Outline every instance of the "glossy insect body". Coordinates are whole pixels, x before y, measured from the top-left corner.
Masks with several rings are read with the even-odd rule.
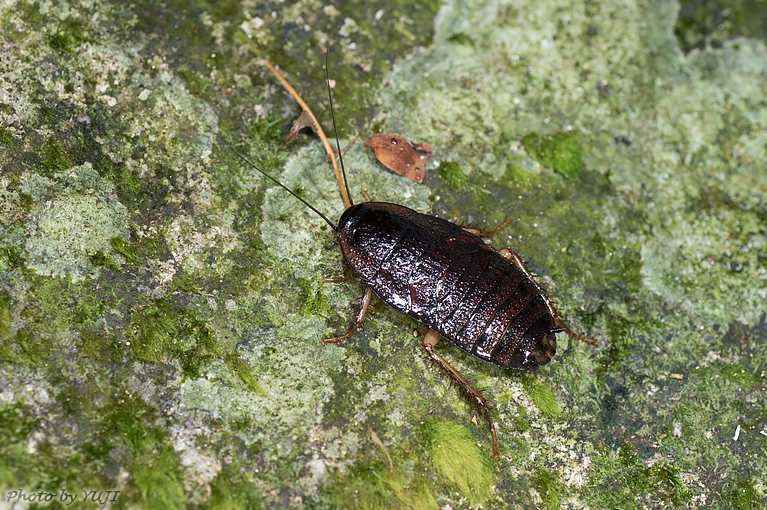
[[[549,362],[556,351],[555,331],[562,331],[551,303],[516,256],[506,258],[468,230],[442,219],[418,213],[401,205],[369,202],[348,207],[341,217],[338,228],[340,243],[345,258],[350,267],[383,302],[422,323],[441,336],[472,355],[505,368],[532,369]]]
[[[434,349],[443,337],[472,355],[505,368],[532,369],[549,362],[556,352],[555,332],[564,331],[574,337],[595,344],[594,340],[576,334],[559,319],[554,307],[515,253],[507,248],[497,251],[484,244],[478,236],[492,235],[508,223],[508,219],[492,232],[462,227],[436,217],[424,215],[397,204],[367,202],[353,205],[341,158],[341,173],[336,169],[341,193],[347,206],[337,226],[317,209],[244,157],[236,153],[242,160],[299,200],[326,221],[337,234],[349,269],[342,278],[324,278],[326,282],[344,280],[352,270],[366,283],[366,289],[355,324],[345,335],[324,339],[323,344],[330,342],[339,345],[363,325],[373,292],[393,308],[428,326],[421,344],[431,360],[445,373],[477,407],[488,422],[492,435],[494,458],[499,458],[496,430],[485,398]],[[265,63],[293,95],[312,119],[334,165],[335,157],[319,124],[303,100],[271,64]],[[328,74],[328,97],[333,114]],[[341,155],[340,145],[336,135],[336,148]]]

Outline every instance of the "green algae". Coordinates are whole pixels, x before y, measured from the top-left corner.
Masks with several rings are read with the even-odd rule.
[[[595,505],[613,508],[642,508],[642,502],[653,504],[670,504],[679,505],[691,501],[693,494],[680,479],[680,469],[673,465],[657,463],[648,468],[646,461],[638,456],[633,445],[626,443],[618,449],[617,458],[619,467],[616,471],[606,465],[616,460],[615,452],[609,452],[610,460],[605,464],[601,455],[595,459],[595,472],[592,479],[596,483],[604,483],[600,486],[590,484],[590,492],[589,498]]]
[[[67,173],[53,174],[51,179],[31,176],[25,180],[25,188],[35,204],[30,211],[32,221],[28,224],[31,234],[26,243],[28,266],[45,275],[71,275],[75,282],[89,276],[94,268],[92,256],[113,251],[109,239],[128,236],[127,213],[124,206],[111,197],[109,186],[103,182],[93,170],[89,163]],[[71,163],[67,160],[65,168],[71,167]]]
[[[559,172],[568,179],[578,174],[583,166],[582,156],[583,152],[582,136],[576,132],[565,132],[552,135],[542,135],[535,133],[531,133],[522,137],[522,142],[531,157],[544,166]]]

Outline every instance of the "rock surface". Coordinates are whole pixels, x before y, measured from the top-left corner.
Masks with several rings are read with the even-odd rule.
[[[762,508],[767,494],[767,323],[767,48],[744,1],[719,16],[689,3],[509,2],[255,2],[64,2],[4,0],[0,6],[0,483],[5,507],[78,502],[117,508],[476,508]],[[308,132],[276,152],[300,109],[263,65],[265,57],[280,68],[332,134],[323,67],[327,45],[341,146],[381,131],[432,144],[434,151],[423,185],[408,181],[381,166],[359,142],[344,155],[354,199],[367,189],[374,200],[398,203],[454,221],[493,227],[508,216],[513,223],[490,241],[495,248],[511,247],[526,259],[573,328],[599,339],[597,349],[559,334],[558,356],[535,374],[507,373],[442,342],[438,350],[493,400],[502,460],[492,461],[488,427],[441,375],[425,364],[420,342],[425,327],[375,301],[365,327],[341,348],[319,342],[350,327],[363,290],[358,280],[322,285],[321,277],[344,272],[334,234],[322,220],[244,164],[218,140],[224,139],[335,220],[344,210],[335,179],[317,137]],[[390,453],[394,469],[371,438],[371,430]]]

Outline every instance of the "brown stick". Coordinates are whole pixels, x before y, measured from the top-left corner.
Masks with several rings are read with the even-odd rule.
[[[300,105],[304,111],[308,113],[314,123],[318,133],[332,162],[342,195],[346,208],[350,207],[351,204],[344,185],[340,170],[330,144],[323,130],[312,111],[309,107],[289,83],[272,65],[268,60],[264,60],[266,65],[275,75]]]

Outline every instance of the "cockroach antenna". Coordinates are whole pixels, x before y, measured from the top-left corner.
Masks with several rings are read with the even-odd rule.
[[[281,187],[321,217],[325,221],[327,222],[334,231],[339,231],[335,224],[330,221],[327,217],[305,200],[299,196],[276,179],[261,169],[244,156],[236,151],[228,142],[221,137],[218,138],[239,158],[251,167]]]
[[[350,192],[343,162],[342,153],[340,147],[334,115],[334,111],[333,107],[329,76],[329,46],[326,49],[326,81],[328,92],[331,115],[336,143],[345,186],[350,205],[354,205],[353,203],[352,196]]]

